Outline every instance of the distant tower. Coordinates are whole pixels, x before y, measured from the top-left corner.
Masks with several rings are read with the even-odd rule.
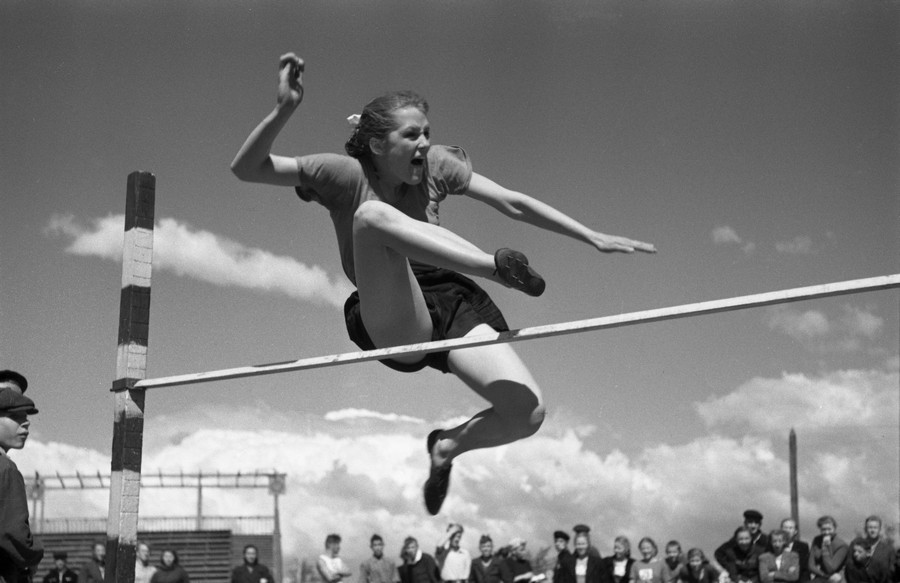
[[[798,493],[797,464],[797,446],[796,433],[792,427],[789,434],[790,476],[791,515],[799,531],[799,516]]]

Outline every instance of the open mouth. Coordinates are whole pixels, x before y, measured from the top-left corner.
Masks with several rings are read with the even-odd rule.
[[[425,161],[424,158],[415,158],[411,160],[411,164],[418,167],[423,166]]]

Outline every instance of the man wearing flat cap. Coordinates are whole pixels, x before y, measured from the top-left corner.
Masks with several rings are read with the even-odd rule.
[[[43,583],[77,583],[78,577],[76,573],[68,568],[67,563],[68,556],[66,552],[54,552],[53,556],[55,568],[50,570],[43,579]]]
[[[552,583],[563,583],[561,576],[561,569],[566,558],[572,556],[572,553],[568,550],[568,545],[570,538],[568,534],[562,530],[558,530],[553,533],[554,541],[554,546],[557,552],[557,559],[553,570]]]
[[[744,519],[744,526],[750,531],[752,544],[761,549],[761,552],[767,552],[769,545],[769,541],[768,536],[763,533],[761,529],[763,515],[757,510],[749,509],[744,511],[743,515]]]
[[[37,565],[43,557],[44,552],[40,543],[33,538],[28,519],[28,501],[23,477],[16,465],[7,455],[8,450],[23,448],[28,437],[30,424],[27,416],[39,413],[33,401],[14,388],[3,385],[0,389],[0,492],[4,498],[0,508],[0,578],[7,583],[23,583],[29,580],[29,570]]]

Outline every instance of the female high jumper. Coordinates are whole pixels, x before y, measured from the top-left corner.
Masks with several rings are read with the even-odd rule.
[[[652,244],[600,233],[528,195],[509,190],[473,171],[467,154],[458,147],[431,145],[427,101],[410,91],[392,92],[366,104],[347,143],[346,155],[324,154],[288,157],[271,154],[272,144],[302,100],[304,61],[291,52],[280,57],[276,108],[250,133],[230,168],[240,180],[293,187],[302,201],[315,201],[328,209],[337,235],[343,270],[358,289],[345,301],[345,319],[350,338],[364,350],[483,334],[510,329],[500,312],[483,289],[461,273],[484,278],[538,297],[546,284],[521,252],[503,248],[490,255],[439,224],[438,205],[449,195],[464,195],[487,204],[511,218],[580,240],[603,252],[656,252]],[[455,375],[492,405],[457,427],[433,430],[426,439],[431,471],[424,485],[425,506],[431,515],[437,514],[446,496],[453,459],[467,451],[510,443],[536,433],[545,415],[541,392],[531,373],[509,344],[496,344],[422,355],[404,355],[380,362],[398,371],[413,372],[429,366]]]

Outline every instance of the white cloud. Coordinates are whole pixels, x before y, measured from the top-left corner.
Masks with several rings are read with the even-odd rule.
[[[897,389],[900,379],[897,372],[848,370],[832,372],[815,378],[801,374],[783,374],[781,378],[753,378],[728,395],[696,404],[696,410],[710,428],[735,427],[747,429],[752,433],[782,433],[791,427],[810,433],[831,432],[837,427],[869,433],[872,429],[897,425],[897,412],[900,408]]]
[[[386,536],[389,554],[395,555],[401,539],[412,533],[426,549],[435,544],[449,520],[462,522],[467,528],[464,544],[474,553],[480,533],[490,533],[497,542],[523,535],[533,552],[548,544],[551,531],[585,521],[597,531],[596,544],[605,551],[616,534],[680,539],[683,544],[700,546],[710,551],[731,533],[744,507],[758,507],[772,524],[788,512],[789,495],[786,432],[793,425],[800,436],[801,517],[807,530],[821,513],[835,514],[841,523],[856,523],[875,510],[896,521],[896,509],[898,371],[840,371],[814,377],[798,374],[752,379],[730,393],[695,406],[708,431],[685,443],[651,445],[630,455],[617,450],[601,452],[587,448],[578,414],[556,411],[536,436],[507,446],[471,452],[455,461],[450,492],[443,513],[433,519],[424,512],[420,490],[428,470],[423,438],[433,423],[390,413],[346,409],[323,416],[308,415],[298,418],[258,404],[234,408],[219,405],[146,419],[143,471],[244,472],[277,470],[288,474],[286,493],[280,500],[286,567],[297,557],[316,556],[326,533],[334,531],[344,535],[343,555],[354,565],[367,555],[367,539],[374,531]],[[61,444],[34,442],[13,455],[24,473],[109,471],[109,456]],[[206,513],[225,515],[270,515],[273,501],[265,491],[203,489]],[[141,515],[193,515],[197,498],[192,491],[147,489],[142,492]],[[45,505],[48,519],[70,513],[75,494],[67,491],[65,505],[54,494]],[[105,515],[105,496],[96,494],[81,506],[83,512]]]
[[[403,422],[417,424],[422,424],[426,421],[422,419],[409,416],[392,413],[387,414],[373,411],[354,408],[347,408],[326,413],[324,417],[325,421],[338,421],[368,419],[374,419],[389,422]]]
[[[812,252],[812,239],[807,236],[798,236],[788,241],[776,242],[775,246],[777,252],[791,254],[808,254]]]
[[[741,246],[742,251],[748,254],[752,253],[755,249],[756,245],[752,242],[743,240],[732,227],[723,225],[713,229],[711,236],[714,244],[733,244]]]
[[[831,328],[828,318],[821,312],[817,310],[809,310],[802,312],[781,306],[769,310],[768,326],[772,329],[780,331],[798,340],[802,340],[827,335]]]
[[[840,315],[830,317],[821,311],[811,309],[802,312],[785,306],[770,308],[767,312],[767,323],[770,329],[780,331],[797,340],[805,343],[807,348],[819,352],[851,352],[860,350],[864,345],[864,341],[874,339],[879,335],[885,320],[870,310],[850,305],[843,305]]]
[[[728,226],[720,226],[713,229],[711,236],[712,235],[713,242],[717,244],[732,243],[740,244],[742,241],[734,229]]]
[[[842,322],[847,331],[854,336],[864,336],[870,338],[875,337],[880,331],[884,323],[884,319],[867,310],[848,305],[845,305]]]
[[[344,299],[352,289],[342,276],[330,277],[320,266],[308,266],[291,257],[279,256],[261,249],[248,247],[220,235],[204,230],[199,230],[171,218],[163,218],[154,228],[154,267],[221,286],[232,286],[281,293],[293,298],[341,307]],[[121,260],[123,240],[123,214],[92,219],[90,228],[78,223],[74,217],[56,215],[50,219],[45,230],[49,234],[66,236],[71,241],[65,252],[77,255],[98,257],[115,260]]]

